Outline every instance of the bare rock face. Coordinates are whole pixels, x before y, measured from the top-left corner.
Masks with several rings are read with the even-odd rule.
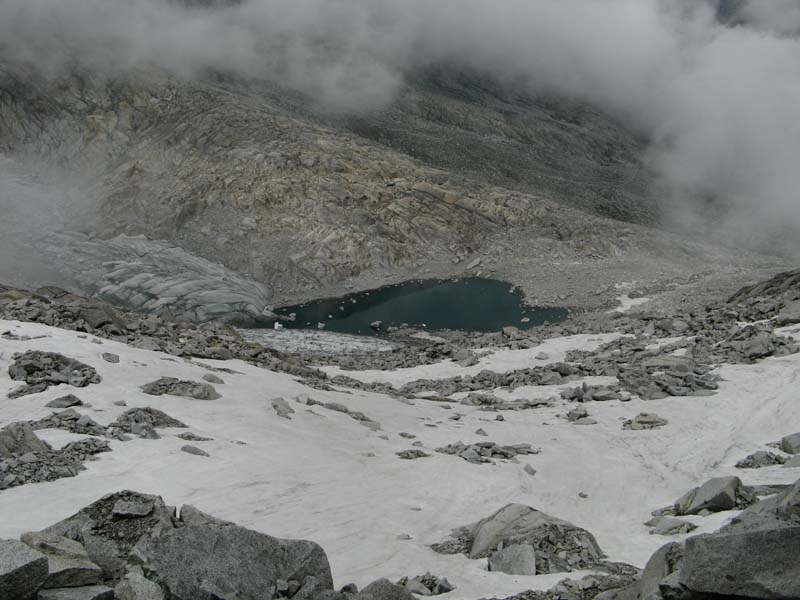
[[[37,592],[42,586],[47,578],[48,570],[47,558],[41,553],[20,542],[13,540],[0,540],[0,598],[24,600],[34,600]]]
[[[142,537],[152,535],[162,530],[174,528],[174,511],[166,506],[161,498],[129,491],[124,491],[106,496],[84,508],[74,515],[43,530],[41,534],[47,536],[62,536],[76,541],[83,545],[90,560],[102,569],[104,578],[111,579],[118,578],[123,572],[131,550]]]
[[[279,581],[299,584],[300,594],[304,586],[317,593],[334,588],[327,558],[323,550],[312,542],[296,540],[283,540],[232,525],[206,524],[162,531],[160,535],[142,540],[134,550],[135,561],[141,564],[149,579],[157,583],[167,592],[167,596],[176,600],[212,600],[234,596],[241,600],[260,600],[266,596],[273,597]]]
[[[752,531],[742,533],[701,535],[687,539],[680,582],[696,595],[709,594],[741,598],[788,599],[800,597],[800,562],[797,558],[796,549],[800,547],[800,526],[774,530]]]
[[[51,535],[29,532],[21,536],[21,541],[47,556],[49,572],[44,587],[52,588],[88,586],[99,583],[102,576],[102,570],[90,560],[86,551],[80,543],[62,536]]]

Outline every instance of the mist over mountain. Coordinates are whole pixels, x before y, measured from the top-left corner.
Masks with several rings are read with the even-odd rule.
[[[647,0],[554,0],[486,2],[482,0],[443,1],[299,0],[291,3],[268,0],[233,2],[177,2],[161,0],[78,0],[63,4],[48,0],[9,0],[0,7],[0,58],[7,68],[31,68],[52,78],[79,72],[120,77],[146,65],[156,65],[186,79],[215,72],[268,81],[308,98],[318,113],[342,117],[384,116],[418,76],[437,68],[491,78],[497,88],[534,97],[555,96],[584,102],[620,121],[648,142],[642,161],[655,175],[661,200],[686,221],[693,221],[698,198],[713,199],[728,227],[752,231],[752,222],[766,231],[788,224],[797,225],[798,158],[800,154],[800,41],[791,36],[800,21],[800,6],[792,0],[703,2]]]

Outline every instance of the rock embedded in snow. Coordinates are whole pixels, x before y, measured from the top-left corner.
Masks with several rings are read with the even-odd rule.
[[[207,383],[188,381],[182,381],[173,377],[163,377],[159,379],[141,386],[142,391],[147,394],[158,396],[166,394],[177,396],[186,397],[197,400],[215,400],[221,397],[211,385]]]
[[[535,551],[532,545],[528,544],[515,544],[517,545],[506,546],[496,551],[489,557],[488,562],[489,571],[506,573],[512,575],[536,575],[536,562]]]
[[[675,502],[674,508],[676,515],[695,515],[704,511],[715,512],[747,507],[754,502],[755,497],[751,489],[746,487],[738,477],[729,476],[711,479],[702,485],[689,491]]]
[[[431,456],[430,455],[420,450],[413,449],[410,449],[397,452],[396,455],[402,459],[412,460],[427,457]]]
[[[47,403],[45,406],[49,408],[62,408],[60,409],[68,408],[76,406],[82,406],[83,402],[78,398],[72,394],[69,394],[64,396],[57,398]]]
[[[284,398],[278,397],[271,400],[271,405],[275,412],[278,416],[287,419],[291,419],[291,415],[295,413],[295,412]]]
[[[205,381],[209,383],[214,384],[220,385],[225,383],[223,379],[213,374],[204,374],[202,378]]]
[[[646,526],[651,527],[650,533],[658,535],[676,535],[689,533],[698,527],[690,522],[666,516],[657,516],[644,523]]]
[[[785,463],[787,459],[780,455],[771,452],[763,451],[758,451],[741,460],[735,464],[735,468],[748,469],[753,469],[766,467],[776,465],[780,465]]]
[[[195,446],[189,445],[185,445],[181,447],[182,451],[193,455],[205,457],[211,456],[205,451]]]
[[[202,442],[207,441],[213,441],[213,438],[211,438],[200,436],[191,432],[182,433],[175,436],[186,441]]]
[[[668,421],[654,413],[641,413],[632,419],[624,421],[623,425],[623,429],[634,430],[641,430],[652,429],[666,425]]]
[[[695,595],[704,594],[742,598],[792,599],[800,597],[800,562],[796,553],[800,545],[800,526],[789,528],[728,534],[701,535],[687,539],[681,572],[681,583]]]
[[[105,352],[107,353],[102,353],[102,358],[107,362],[113,364],[117,364],[121,361],[119,355],[113,353]]]
[[[30,350],[23,353],[18,353],[13,356],[14,361],[8,368],[9,376],[15,381],[24,381],[25,385],[8,394],[9,398],[16,398],[29,394],[42,392],[51,386],[66,384],[76,387],[83,387],[101,382],[101,378],[94,368],[76,360],[57,353]]]
[[[520,544],[528,544],[533,547],[536,557],[536,573],[542,574],[592,568],[603,562],[604,555],[592,534],[581,528],[522,504],[509,504],[475,524],[454,530],[451,540],[431,546],[434,551],[450,554],[463,552],[473,559],[492,556],[497,549]]]
[[[366,586],[356,597],[359,600],[415,600],[414,595],[404,587],[397,585],[387,579],[383,578],[375,581]]]
[[[800,454],[800,432],[792,434],[783,437],[780,442],[781,450],[789,454]]]
[[[21,535],[21,541],[46,556],[48,560],[48,574],[44,588],[55,588],[88,586],[98,584],[102,576],[102,569],[90,560],[86,551],[80,543],[65,537],[32,532]]]
[[[417,576],[413,578],[404,577],[399,580],[397,585],[405,587],[409,591],[416,595],[431,596],[448,593],[456,589],[446,578],[433,575],[428,571],[423,575]]]

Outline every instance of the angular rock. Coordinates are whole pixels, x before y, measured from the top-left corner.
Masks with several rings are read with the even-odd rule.
[[[800,432],[785,436],[781,440],[780,444],[783,451],[789,454],[800,454]]]
[[[271,404],[277,415],[282,418],[291,419],[290,415],[295,413],[295,412],[284,398],[278,397],[271,400]]]
[[[749,488],[743,485],[739,477],[721,477],[711,479],[702,485],[689,491],[676,502],[674,507],[676,515],[695,515],[703,511],[716,512],[746,507],[753,502],[755,498]]]
[[[623,429],[636,430],[644,430],[659,427],[666,425],[668,421],[660,417],[654,413],[641,413],[632,419],[626,420],[623,424]]]
[[[536,569],[539,574],[590,568],[603,559],[604,555],[592,534],[585,530],[567,522],[548,515],[530,507],[518,504],[509,504],[476,524],[465,533],[471,541],[468,553],[471,559],[489,556],[498,548],[521,544],[530,544],[536,552]]]
[[[68,395],[57,398],[47,403],[45,406],[51,408],[61,408],[59,409],[69,408],[75,406],[82,406],[83,402],[78,398],[72,394],[68,394]]]
[[[744,598],[771,599],[800,599],[800,561],[797,556],[800,545],[800,526],[780,529],[727,534],[700,535],[687,539],[680,580],[693,593]]]
[[[528,544],[519,544],[504,547],[494,552],[488,559],[489,571],[501,572],[512,575],[536,575],[536,557],[534,547]]]
[[[68,518],[41,531],[43,534],[67,537],[81,543],[86,550],[90,560],[103,569],[104,579],[116,579],[122,576],[131,550],[140,539],[174,527],[174,511],[166,506],[161,498],[130,491],[124,491],[107,495]],[[151,506],[151,510],[144,516],[137,516],[126,508],[124,514],[116,514],[114,510],[126,505],[118,503],[120,500],[129,503]]]
[[[280,580],[305,582],[307,578],[315,578],[317,590],[333,590],[333,584],[328,560],[323,550],[312,542],[297,540],[283,540],[236,526],[201,525],[161,531],[160,535],[141,539],[134,551],[134,555],[149,579],[161,585],[171,600],[211,600],[234,597],[238,600],[260,600],[271,595]]]
[[[45,582],[48,574],[48,561],[45,555],[16,540],[0,540],[0,598],[19,600],[34,600],[37,592]]]
[[[191,398],[197,400],[215,400],[221,397],[211,385],[203,382],[184,381],[171,377],[163,377],[155,381],[145,384],[141,388],[144,393],[157,396],[165,394]]]
[[[784,457],[771,452],[763,451],[757,451],[736,463],[735,467],[744,469],[749,468],[761,468],[776,465],[783,464],[787,461]]]
[[[102,358],[107,362],[113,364],[118,364],[120,361],[120,357],[114,353],[110,353],[106,352],[107,353],[102,353]]]
[[[695,524],[683,520],[665,516],[658,516],[644,523],[646,526],[653,527],[649,533],[663,536],[685,534],[690,532],[697,528]]]
[[[366,586],[356,597],[359,600],[415,600],[414,595],[406,589],[389,581],[388,579],[383,578],[375,581]]]
[[[102,576],[102,569],[90,560],[86,551],[80,543],[65,537],[32,532],[21,535],[21,541],[36,550],[44,554],[48,560],[48,576],[44,588],[59,588],[89,586],[99,583]]]

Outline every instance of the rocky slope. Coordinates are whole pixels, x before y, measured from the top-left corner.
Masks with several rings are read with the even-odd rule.
[[[121,81],[79,76],[54,82],[38,79],[36,75],[0,68],[0,148],[57,188],[63,179],[75,186],[74,195],[96,202],[97,222],[82,225],[105,238],[123,234],[166,240],[267,286],[276,305],[417,276],[446,276],[462,273],[475,256],[483,259],[482,272],[491,271],[523,287],[532,302],[588,308],[609,305],[614,289],[597,289],[609,279],[664,286],[682,276],[712,277],[721,271],[751,276],[786,265],[780,260],[713,248],[646,227],[576,211],[568,203],[592,212],[647,221],[657,210],[647,196],[647,177],[636,159],[642,146],[617,126],[587,107],[505,96],[462,81],[431,77],[412,87],[387,113],[346,123],[317,118],[302,109],[302,102],[277,89],[219,78],[187,82],[148,70]],[[447,149],[439,146],[442,139],[452,140]]]

